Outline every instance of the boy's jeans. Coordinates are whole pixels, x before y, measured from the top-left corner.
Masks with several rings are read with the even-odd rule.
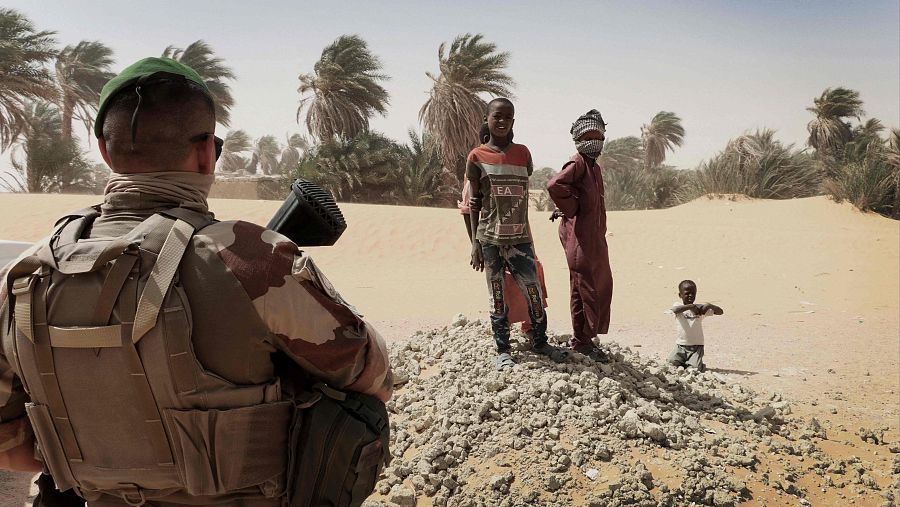
[[[510,348],[509,338],[510,330],[507,314],[508,309],[504,297],[504,266],[508,267],[509,271],[528,303],[530,319],[534,333],[534,345],[539,346],[546,343],[547,318],[542,303],[543,299],[535,265],[535,257],[531,242],[515,245],[495,245],[482,242],[482,250],[491,303],[490,318],[498,353],[509,352]]]

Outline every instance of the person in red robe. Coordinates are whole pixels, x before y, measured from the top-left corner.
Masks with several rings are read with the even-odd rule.
[[[565,251],[570,274],[573,338],[571,345],[575,351],[586,355],[597,361],[604,362],[608,360],[605,353],[593,342],[594,336],[608,333],[613,286],[613,281],[605,235],[607,230],[603,180],[597,159],[601,154],[605,137],[605,124],[598,110],[592,110],[577,119],[570,131],[578,151],[548,183],[548,193],[557,207],[549,219],[562,218],[559,228],[559,236]]]

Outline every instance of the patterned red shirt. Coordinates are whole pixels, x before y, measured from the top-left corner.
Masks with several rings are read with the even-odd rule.
[[[481,180],[481,188],[484,198],[478,228],[477,237],[479,241],[501,245],[529,243],[531,239],[528,225],[529,177],[534,170],[530,153],[526,146],[519,144],[511,144],[502,152],[483,144],[469,152],[468,161],[479,169],[479,173],[466,175],[469,180]]]

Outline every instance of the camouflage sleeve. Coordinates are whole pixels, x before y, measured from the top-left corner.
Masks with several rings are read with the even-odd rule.
[[[355,309],[342,298],[309,257],[287,238],[275,232],[247,222],[238,221],[217,223],[204,229],[200,235],[208,239],[209,245],[216,245],[218,255],[244,288],[261,318],[269,328],[273,346],[287,355],[308,373],[327,382],[335,387],[374,395],[385,401],[391,397],[393,381],[385,342],[375,329],[365,322]]]

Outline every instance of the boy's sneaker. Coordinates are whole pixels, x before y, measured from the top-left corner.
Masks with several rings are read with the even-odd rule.
[[[513,368],[516,364],[510,353],[506,352],[501,352],[503,353],[499,353],[495,360],[495,366],[498,371]]]
[[[546,342],[541,344],[532,346],[532,350],[537,353],[548,357],[555,362],[560,362],[565,361],[568,357],[568,352],[557,347],[553,346]]]
[[[573,350],[588,357],[595,362],[604,363],[609,363],[609,358],[606,353],[601,350],[600,348],[593,344],[584,344],[573,347]]]

